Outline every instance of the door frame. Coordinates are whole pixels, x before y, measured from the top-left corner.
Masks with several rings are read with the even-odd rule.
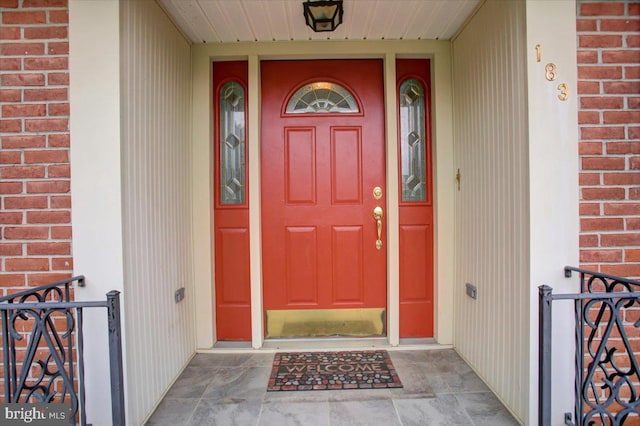
[[[399,346],[399,206],[397,185],[392,184],[398,181],[397,124],[397,102],[395,66],[397,58],[427,58],[432,60],[433,154],[434,186],[434,258],[435,340],[441,345],[452,345],[453,339],[454,224],[453,220],[454,188],[451,64],[450,44],[446,41],[401,41],[371,42],[363,41],[315,42],[313,55],[309,54],[309,42],[206,44],[193,46],[193,181],[194,253],[196,332],[198,349],[210,349],[215,342],[214,284],[212,221],[213,167],[211,141],[212,130],[211,77],[211,62],[219,60],[247,60],[249,69],[248,94],[248,163],[252,165],[248,174],[249,188],[260,188],[260,61],[283,59],[321,59],[374,58],[383,59],[384,76],[387,207],[387,338],[390,345]],[[252,337],[251,346],[256,349],[261,348],[264,342],[262,291],[261,215],[260,192],[255,190],[249,193],[250,217],[250,245]]]

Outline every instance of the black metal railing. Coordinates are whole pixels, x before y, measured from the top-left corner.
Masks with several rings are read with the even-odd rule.
[[[575,404],[574,413],[565,413],[565,424],[578,426],[597,425],[618,426],[627,422],[635,424],[640,421],[640,353],[634,353],[633,341],[637,343],[640,329],[640,282],[633,280],[573,267],[565,267],[565,277],[571,277],[574,271],[580,274],[580,294],[553,294],[550,286],[539,286],[539,402],[538,413],[540,426],[551,426],[551,404],[552,314],[552,302],[556,300],[573,300],[575,313]]]
[[[13,403],[63,403],[70,407],[72,423],[86,425],[84,370],[83,312],[85,308],[107,308],[111,390],[112,424],[125,425],[119,291],[108,292],[106,301],[73,301],[73,282],[84,287],[84,276],[77,276],[0,298],[0,312],[2,319],[2,335],[4,402]]]

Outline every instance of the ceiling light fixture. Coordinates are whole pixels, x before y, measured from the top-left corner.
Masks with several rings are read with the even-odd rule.
[[[306,24],[316,32],[328,32],[333,31],[342,23],[343,11],[343,0],[323,0],[313,1],[309,0],[303,3],[304,9],[304,13]]]

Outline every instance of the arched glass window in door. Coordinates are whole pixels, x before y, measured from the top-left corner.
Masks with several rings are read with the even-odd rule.
[[[245,203],[245,96],[244,88],[239,83],[232,81],[225,84],[220,91],[220,188],[220,203],[224,205],[241,205]]]
[[[424,88],[421,82],[415,79],[408,79],[401,84],[399,96],[400,110],[400,145],[402,189],[402,202],[426,201],[426,168],[425,105]]]
[[[315,82],[306,85],[297,90],[290,99],[286,108],[286,113],[300,114],[301,113],[355,113],[359,112],[358,104],[352,94],[345,88],[338,84],[330,82]]]

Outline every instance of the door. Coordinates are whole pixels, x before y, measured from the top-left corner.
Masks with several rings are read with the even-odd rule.
[[[400,338],[417,338],[432,337],[434,328],[433,277],[433,219],[431,125],[430,84],[430,61],[426,59],[396,59],[396,70],[398,101],[398,152],[400,179],[398,183],[399,194],[400,292],[399,299]]]
[[[264,61],[261,65],[262,108],[261,143],[263,291],[267,337],[284,337],[352,334],[343,328],[349,318],[357,323],[367,316],[379,319],[376,331],[358,330],[354,335],[384,335],[386,299],[386,226],[384,216],[386,209],[383,86],[382,62],[378,60],[324,60],[320,61]],[[286,323],[296,318],[303,323],[329,327],[322,331],[278,332],[277,320]],[[374,209],[379,213],[374,219]]]
[[[212,63],[213,88],[214,158],[215,169],[214,181],[215,291],[216,335],[217,340],[251,340],[251,299],[250,280],[249,213],[246,150],[246,118],[248,66],[247,61],[226,61]]]

